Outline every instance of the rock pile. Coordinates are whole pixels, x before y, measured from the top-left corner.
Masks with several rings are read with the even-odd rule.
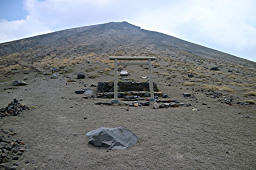
[[[16,116],[20,114],[23,110],[29,110],[29,107],[26,106],[21,104],[17,99],[14,99],[7,107],[3,108],[0,109],[0,116],[1,118],[7,116]]]
[[[17,134],[11,129],[8,130],[0,129],[0,164],[1,162],[0,169],[1,169],[2,164],[10,162],[12,160],[19,160],[19,159],[23,154],[25,150],[25,144],[21,141],[23,140],[16,139],[13,137]]]
[[[217,92],[213,90],[206,90],[202,89],[200,90],[196,90],[197,93],[199,91],[205,93],[206,96],[211,98],[218,99],[218,101],[225,104],[232,105],[234,101],[234,97],[230,95],[221,93],[222,92]],[[238,102],[237,104],[239,104]]]
[[[216,92],[212,90],[209,90],[205,93],[207,97],[215,98],[219,98],[223,96],[224,95],[220,92]]]
[[[169,100],[171,99],[165,100],[160,100],[156,99],[154,103],[152,103],[152,108],[154,109],[169,108],[180,107],[182,106],[189,107],[193,105],[189,104],[182,103],[176,100]],[[145,100],[147,101],[134,101],[130,102],[124,101],[119,101],[118,103],[110,102],[96,102],[95,105],[106,105],[110,106],[114,105],[123,106],[135,107],[146,106],[150,106],[150,101],[148,100],[149,101]]]

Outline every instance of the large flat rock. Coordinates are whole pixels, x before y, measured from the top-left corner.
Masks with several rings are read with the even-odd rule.
[[[101,127],[101,128],[94,130],[91,131],[86,134],[89,138],[89,143],[97,147],[102,147],[110,149],[125,149],[136,144],[138,139],[136,135],[132,132],[124,127],[110,128]]]

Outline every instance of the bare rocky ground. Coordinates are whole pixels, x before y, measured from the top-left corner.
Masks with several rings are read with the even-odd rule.
[[[71,66],[56,72],[57,78],[52,80],[50,75],[45,75],[49,70],[41,72],[30,71],[25,74],[21,72],[7,75],[0,85],[0,108],[6,107],[15,97],[31,109],[23,112],[17,116],[10,116],[0,119],[0,129],[11,129],[16,132],[15,136],[24,142],[26,150],[18,160],[12,160],[4,164],[7,168],[14,166],[18,169],[252,169],[256,169],[256,118],[255,91],[255,68],[239,71],[239,67],[222,64],[219,71],[209,69],[214,66],[219,66],[220,63],[214,63],[195,65],[177,60],[167,61],[164,57],[155,64],[153,77],[160,90],[171,98],[192,105],[188,107],[183,107],[156,109],[149,107],[108,106],[95,105],[100,99],[84,99],[82,95],[74,94],[75,90],[83,88],[96,88],[89,85],[96,85],[100,81],[113,81],[113,71],[108,63],[98,61]],[[109,150],[96,148],[88,144],[88,138],[84,135],[89,131],[102,127],[118,127],[120,126],[128,128],[138,136],[139,142],[133,147],[123,150]],[[141,76],[146,76],[146,70],[139,66],[126,68],[131,74],[132,80],[145,81]],[[18,87],[10,85],[13,80],[23,80],[24,78],[28,85]],[[87,78],[77,80],[76,76],[78,72],[85,72]],[[193,97],[184,97],[182,93],[191,93]]]

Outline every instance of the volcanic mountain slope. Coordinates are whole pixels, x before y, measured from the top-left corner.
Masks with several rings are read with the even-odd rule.
[[[186,56],[193,60],[210,59],[241,63],[255,67],[255,63],[224,53],[179,39],[174,37],[159,33],[145,30],[126,22],[112,22],[110,23],[83,27],[70,29],[47,34],[11,42],[0,44],[0,48],[1,64],[9,65],[21,61],[31,62],[31,60],[35,61],[39,61],[44,58],[51,56],[59,58],[64,57],[83,56],[92,52],[98,55],[136,55],[175,56],[177,57]]]
[[[229,91],[234,91],[242,94],[256,90],[256,63],[208,48],[181,40],[177,38],[160,33],[149,31],[125,22],[112,22],[104,24],[88,26],[60,31],[29,38],[6,43],[0,44],[0,77],[3,82],[8,81],[13,73],[24,71],[36,70],[42,73],[53,68],[63,72],[61,73],[70,72],[78,64],[82,64],[86,71],[97,71],[96,67],[101,72],[109,72],[105,70],[113,69],[113,63],[108,60],[108,56],[115,55],[138,55],[155,56],[158,60],[154,63],[154,67],[161,70],[155,74],[160,76],[164,76],[166,80],[171,80],[176,83],[187,83],[188,86],[202,86],[213,89],[224,89],[221,87],[230,87]],[[188,74],[194,77],[187,77]]]

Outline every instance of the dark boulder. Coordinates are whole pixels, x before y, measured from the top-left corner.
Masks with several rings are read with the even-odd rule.
[[[163,94],[162,97],[163,98],[167,98],[170,97],[166,94]]]
[[[22,86],[29,85],[24,81],[20,80],[17,80],[13,81],[12,85],[15,86]]]
[[[189,93],[183,93],[183,96],[186,97],[190,97],[193,96]]]
[[[84,79],[85,78],[85,74],[81,72],[77,74],[77,79]]]
[[[194,77],[194,75],[192,74],[188,74],[189,79],[190,78]]]
[[[217,67],[213,67],[209,69],[212,71],[219,71],[219,68]]]
[[[74,92],[77,94],[84,94],[85,90],[86,89],[81,89]]]

